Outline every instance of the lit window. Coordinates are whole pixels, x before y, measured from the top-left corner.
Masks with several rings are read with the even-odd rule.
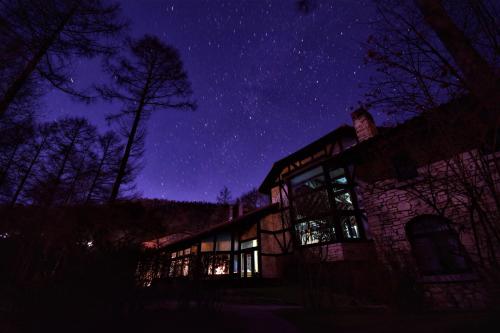
[[[360,235],[356,219],[356,217],[351,215],[352,216],[342,216],[341,219],[341,226],[344,237],[344,238],[349,239],[359,239]]]
[[[242,251],[244,249],[255,247],[259,246],[258,245],[258,243],[257,239],[253,239],[255,240],[244,241],[246,242],[241,242],[241,247]]]
[[[212,252],[214,249],[214,241],[212,237],[206,239],[201,242],[201,252]]]
[[[329,211],[330,209],[330,205],[326,189],[322,189],[305,195],[295,197],[294,203],[293,207],[294,207],[296,214],[296,218],[298,219],[310,216]]]
[[[205,275],[213,275],[213,255],[209,254],[202,254],[201,257],[201,261],[202,269]]]
[[[219,254],[221,255],[216,255],[214,259],[215,260],[214,267],[214,274],[217,275],[222,275],[229,274],[229,266],[230,260],[229,262],[230,255],[228,254]]]
[[[233,273],[238,273],[239,269],[238,271],[238,255],[233,255]]]
[[[258,259],[259,261],[258,255],[258,251],[256,250],[253,251],[254,257],[254,269],[257,274],[259,272],[258,265]]]
[[[216,236],[216,251],[230,251],[231,249],[231,235],[228,233],[224,233]]]
[[[337,209],[342,210],[353,210],[354,208],[351,197],[351,194],[348,192],[342,192],[340,193],[335,193],[335,200],[337,208]]]
[[[305,245],[330,242],[341,240],[360,239],[362,233],[359,229],[354,212],[355,204],[353,186],[344,167],[338,167],[325,170],[320,166],[291,179],[293,203],[292,203],[296,234],[299,244]]]
[[[306,245],[326,242],[335,241],[335,229],[333,225],[326,219],[320,219],[318,220],[314,220],[306,221],[296,224],[295,226],[298,239],[301,245]]]
[[[189,272],[189,265],[190,261],[189,258],[185,258],[182,262],[182,267],[181,272],[182,276],[188,276]]]
[[[290,183],[295,192],[300,192],[302,188],[305,190],[308,188],[313,189],[318,187],[324,184],[324,180],[323,171],[322,167],[318,167],[303,173],[291,179]]]
[[[330,171],[329,175],[331,180],[332,180],[336,179],[340,177],[345,179],[344,174],[344,169],[342,168],[338,168]]]

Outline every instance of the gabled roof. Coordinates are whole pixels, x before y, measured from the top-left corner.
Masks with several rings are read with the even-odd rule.
[[[143,243],[144,248],[163,248],[179,246],[184,244],[186,245],[192,242],[205,237],[212,233],[237,226],[240,226],[245,223],[251,221],[255,218],[258,218],[276,210],[277,210],[279,204],[275,203],[252,211],[234,219],[225,221],[218,224],[214,225],[195,234],[187,235],[186,234],[181,238],[172,238],[167,240],[168,236],[163,237],[157,240],[153,240]],[[151,246],[149,245],[160,244],[160,246]]]
[[[340,138],[349,136],[356,137],[355,131],[353,127],[348,125],[341,125],[341,126],[291,154],[275,162],[262,183],[259,187],[259,192],[265,193],[269,188],[284,168],[292,162],[305,158],[328,143],[331,143]]]

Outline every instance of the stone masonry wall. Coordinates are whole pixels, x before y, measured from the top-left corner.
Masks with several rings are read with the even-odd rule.
[[[419,170],[419,177],[403,182],[393,179],[384,180],[373,184],[364,184],[358,181],[360,195],[363,199],[363,203],[367,216],[367,220],[379,259],[383,262],[396,259],[402,265],[411,270],[418,272],[411,250],[410,244],[406,236],[405,226],[411,219],[424,214],[436,214],[436,208],[444,212],[445,217],[451,220],[461,241],[468,253],[473,254],[477,252],[471,229],[467,227],[470,223],[470,213],[463,203],[463,198],[457,193],[452,193],[445,191],[432,191],[435,207],[433,209],[427,200],[426,172],[430,172],[435,178],[434,182],[447,176],[447,164],[443,161]],[[469,274],[464,276],[437,276],[429,277],[417,276],[424,290],[425,299],[431,307],[440,309],[449,308],[479,308],[484,307],[487,300],[484,285],[477,276]],[[472,163],[470,157],[464,156],[466,163]],[[498,175],[493,176],[499,186],[500,184]],[[449,184],[448,180],[442,184]]]

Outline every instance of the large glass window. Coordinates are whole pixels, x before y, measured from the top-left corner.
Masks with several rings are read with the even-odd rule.
[[[212,252],[214,249],[214,241],[213,237],[209,237],[201,241],[201,252]]]
[[[454,274],[468,271],[469,267],[465,258],[463,250],[457,235],[454,231],[450,229],[449,222],[445,219],[437,216],[429,215],[425,215],[416,218],[409,222],[406,227],[407,234],[418,266],[423,275]]]
[[[239,270],[238,259],[238,254],[234,254],[233,257],[233,273],[237,274]]]
[[[349,216],[341,216],[340,219],[341,223],[340,224],[342,229],[343,235],[345,239],[359,239],[360,237],[360,233],[356,219],[356,217],[352,215],[347,215]]]
[[[290,181],[292,192],[292,201],[296,235],[300,245],[306,245],[320,243],[356,239],[361,238],[361,231],[357,221],[359,213],[356,209],[353,194],[353,187],[349,180],[344,168],[340,167],[329,169],[319,166],[294,177]]]
[[[222,275],[229,274],[230,258],[230,254],[216,254],[214,258],[214,272],[212,272],[216,275]]]
[[[258,246],[258,242],[257,239],[252,239],[254,240],[245,241],[241,242],[241,248],[242,250]]]
[[[305,195],[297,196],[294,199],[294,204],[295,214],[297,219],[303,218],[323,212],[327,212],[330,208],[327,190],[323,188]]]
[[[223,234],[218,234],[216,237],[216,251],[231,251],[231,235],[228,233],[221,233]]]
[[[206,237],[192,246],[176,251],[168,253],[170,260],[170,265],[166,265],[165,269],[170,277],[177,277],[188,276],[199,273],[203,276],[213,278],[217,276],[226,276],[230,274],[240,275],[245,278],[258,276],[259,270],[259,240],[256,238],[257,228],[255,224],[247,229],[242,231],[238,234],[233,234],[230,232],[222,232]]]
[[[202,271],[205,275],[224,275],[230,273],[231,241],[232,235],[228,232],[221,232],[221,233],[206,238],[201,241],[201,255],[200,259]]]
[[[329,202],[327,190],[325,186],[325,176],[322,167],[317,167],[291,179],[290,183],[294,199],[294,207],[296,218],[299,219],[307,217],[319,212],[326,212],[331,208]]]
[[[189,276],[191,257],[191,247],[185,249],[177,251],[172,252],[171,255],[170,265],[169,272],[169,276],[172,277]]]
[[[200,259],[201,269],[204,275],[213,275],[213,265],[214,255],[211,253],[202,253],[200,257]]]
[[[335,228],[333,224],[327,219],[319,219],[317,220],[304,221],[296,224],[295,227],[297,236],[301,245],[307,245],[326,242],[330,242],[335,240]]]
[[[325,176],[324,178],[322,167],[318,167],[311,170],[301,174],[293,178],[290,183],[296,195],[304,194],[310,191],[320,187],[324,185],[325,181]]]
[[[258,239],[252,239],[240,242],[241,252],[239,256],[240,262],[239,260],[240,276],[247,278],[255,276],[259,271],[259,262],[258,243]]]

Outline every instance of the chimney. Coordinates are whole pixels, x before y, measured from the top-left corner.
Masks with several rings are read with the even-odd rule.
[[[233,205],[229,204],[231,205],[228,205],[229,221],[232,221],[233,219]]]
[[[243,204],[239,199],[233,204],[231,204],[232,219],[236,219],[241,216],[243,215]]]
[[[359,108],[359,109],[351,113],[351,117],[353,121],[353,125],[355,129],[357,137],[359,142],[364,141],[377,135],[378,131],[372,116],[367,110],[363,108]]]
[[[238,200],[237,202],[238,206],[238,215],[239,217],[244,215],[244,206],[242,201]]]

